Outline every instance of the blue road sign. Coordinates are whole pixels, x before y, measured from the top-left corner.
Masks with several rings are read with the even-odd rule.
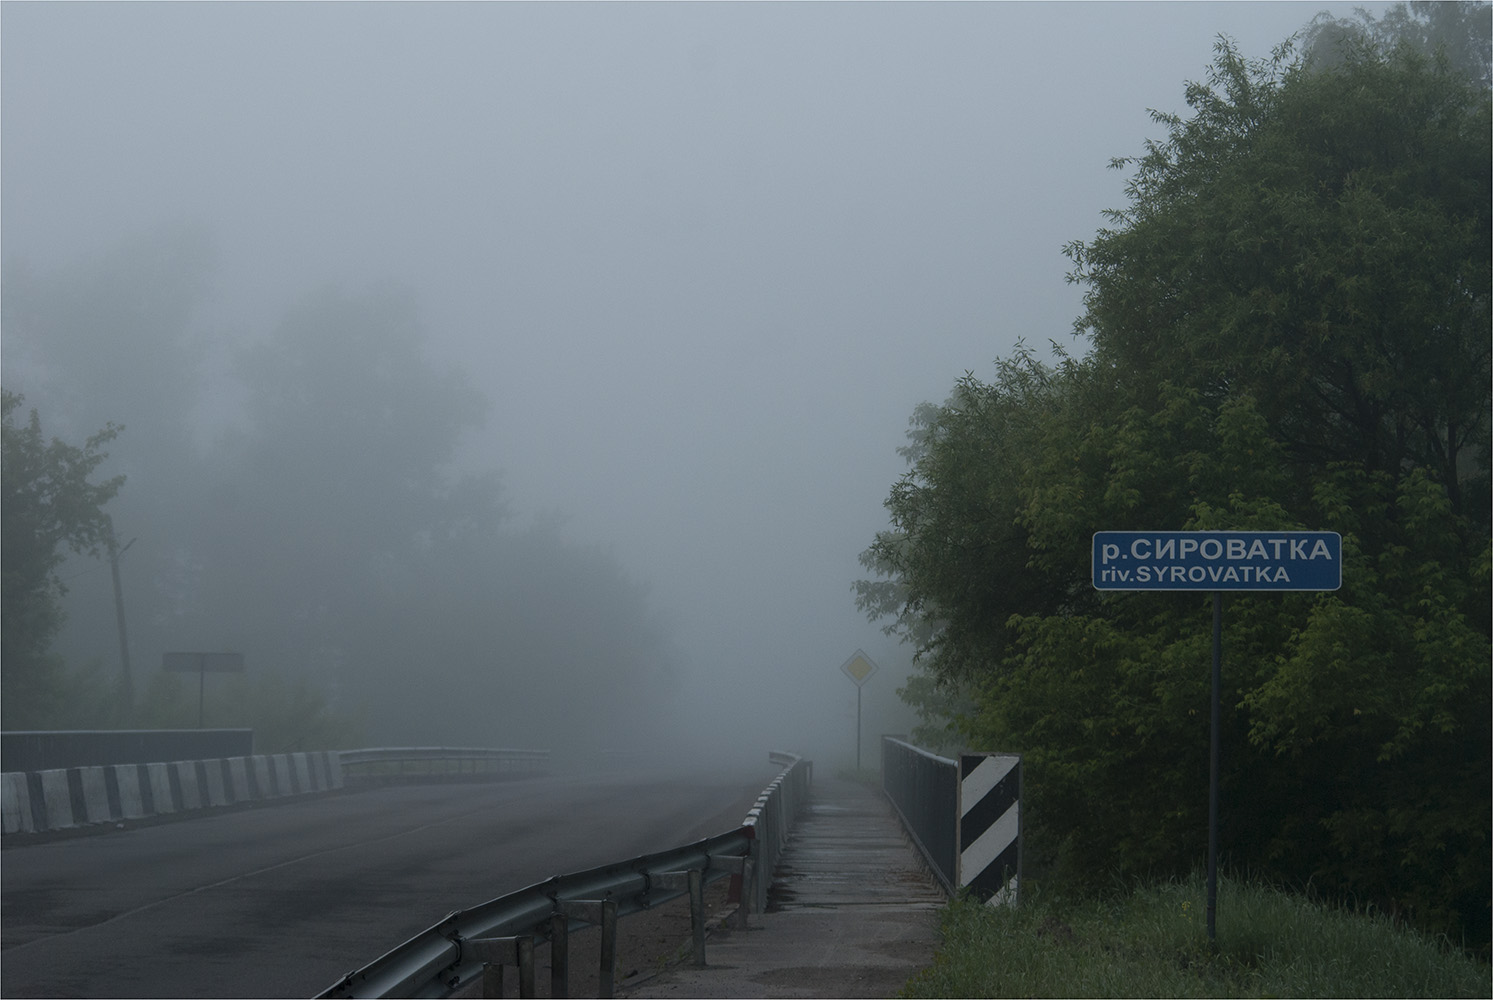
[[[1102,590],[1295,591],[1331,591],[1341,587],[1341,535],[1335,532],[1287,531],[1101,531],[1093,535],[1092,563],[1093,587]]]

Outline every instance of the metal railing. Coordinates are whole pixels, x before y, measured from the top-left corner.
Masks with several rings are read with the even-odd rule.
[[[888,735],[882,742],[882,780],[885,793],[902,820],[904,827],[922,852],[945,889],[952,895],[959,880],[957,829],[959,813],[959,766],[956,760],[939,756]]]
[[[480,780],[508,776],[537,775],[549,772],[550,750],[432,747],[395,747],[339,751],[344,780],[353,785],[375,784],[408,780]]]
[[[785,770],[766,787],[744,820],[743,829],[750,830],[756,844],[755,859],[760,875],[751,885],[753,910],[760,913],[765,910],[767,893],[778,861],[786,845],[791,826],[808,797],[812,780],[812,763],[793,754],[769,753],[769,758],[773,763],[785,765]]]
[[[1022,875],[1022,757],[1018,754],[988,751],[962,751],[956,759],[944,758],[890,736],[883,738],[883,788],[911,836],[950,895],[967,892],[980,902],[995,905],[1018,905]]]
[[[687,894],[691,895],[696,941],[696,962],[703,963],[703,906],[698,904],[703,885],[732,875],[743,878],[739,914],[743,922],[749,909],[760,912],[792,819],[807,796],[811,763],[795,756],[774,754],[774,762],[792,761],[765,789],[739,829],[686,846],[548,880],[452,914],[331,987],[320,997],[447,997],[482,980],[484,995],[498,995],[502,965],[518,965],[521,995],[533,996],[533,946],[546,940],[551,946],[551,996],[568,996],[566,942],[570,929],[598,923],[602,926],[601,996],[611,996],[615,959],[615,920]]]

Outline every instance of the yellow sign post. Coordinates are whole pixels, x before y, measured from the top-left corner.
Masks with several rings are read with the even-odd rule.
[[[861,765],[861,690],[865,683],[879,668],[862,650],[857,649],[855,653],[839,668],[857,685],[856,765],[858,771]]]

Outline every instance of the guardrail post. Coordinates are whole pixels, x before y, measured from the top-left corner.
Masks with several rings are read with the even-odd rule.
[[[703,871],[699,869],[648,873],[649,887],[667,890],[687,889],[690,901],[693,949],[692,960],[696,967],[705,967],[705,945],[706,929],[703,893]]]
[[[744,870],[731,876],[728,893],[728,901],[737,901],[741,927],[746,927],[746,910],[748,906],[748,893],[754,889],[747,876],[749,873]],[[749,855],[754,858],[758,858],[757,826],[753,823],[745,827],[749,842]]]
[[[691,910],[693,961],[695,966],[702,967],[706,965],[705,952],[706,928],[705,923],[705,909],[703,895],[703,871],[693,869],[688,871],[688,887]]]
[[[601,940],[598,997],[602,1000],[611,1000],[613,994],[616,963],[616,903],[612,900],[605,900],[601,907]]]
[[[556,901],[556,909],[551,918],[551,998],[568,998],[568,918],[560,907],[559,901]]]
[[[763,911],[765,912],[766,890],[764,876],[760,863],[760,847],[756,841],[752,841],[749,846],[748,863],[744,866],[743,877],[743,884],[751,890],[751,898],[755,903],[760,887],[764,902]],[[743,908],[740,914],[739,924],[742,929],[747,929],[749,908]]]
[[[748,929],[749,900],[755,899],[755,883],[756,867],[751,854],[745,856],[733,855],[707,855],[709,867],[731,872],[733,883],[739,879],[742,886],[737,913],[737,922],[739,929]],[[754,853],[756,841],[752,841],[753,846],[751,849]]]
[[[501,998],[503,994],[503,969],[505,965],[516,965],[519,971],[519,998],[535,998],[535,984],[533,950],[534,942],[530,936],[477,939],[466,942],[465,946],[473,957],[484,963],[482,982],[482,997],[487,998]]]
[[[612,899],[590,900],[556,900],[552,923],[551,940],[552,998],[568,997],[568,921],[573,918],[601,927],[598,996],[604,1000],[609,1000],[613,996],[616,962],[616,901]]]

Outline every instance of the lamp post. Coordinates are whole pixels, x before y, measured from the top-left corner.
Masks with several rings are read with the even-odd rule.
[[[121,548],[118,546],[113,524],[112,517],[108,517],[108,545],[121,660],[121,696],[126,707],[132,707],[134,694],[133,678],[129,654],[126,620],[119,567],[119,558],[137,540],[133,538]]]

